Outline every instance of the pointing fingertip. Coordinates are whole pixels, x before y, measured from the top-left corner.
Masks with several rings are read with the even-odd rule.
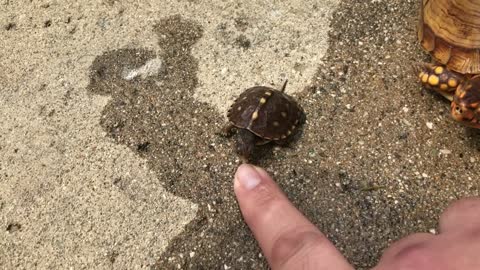
[[[234,187],[237,188],[240,186],[247,190],[251,190],[253,189],[260,184],[261,180],[261,176],[255,168],[254,166],[247,164],[242,164],[237,170],[235,177],[235,180]]]

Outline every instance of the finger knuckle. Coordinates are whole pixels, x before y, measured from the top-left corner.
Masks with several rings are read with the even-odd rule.
[[[464,198],[454,202],[450,204],[446,211],[447,213],[449,212],[456,211],[454,212],[463,211],[469,211],[473,209],[477,210],[480,206],[480,198],[477,198],[472,197],[468,198]]]
[[[450,204],[448,208],[443,212],[440,218],[441,221],[456,220],[458,216],[470,216],[467,214],[472,213],[478,213],[478,212],[480,208],[480,198],[470,197],[472,198],[464,198],[454,202]]]
[[[299,228],[293,228],[293,230],[284,232],[274,241],[271,252],[271,258],[277,268],[280,268],[285,265],[299,265],[292,262],[296,260],[305,262],[304,258],[308,258],[310,253],[318,247],[319,247],[329,242],[324,236],[317,232],[309,230],[305,231],[295,232]]]
[[[410,270],[431,269],[432,258],[432,254],[430,250],[426,246],[424,243],[416,243],[404,247],[396,254],[393,260],[395,267],[391,269],[406,269]]]

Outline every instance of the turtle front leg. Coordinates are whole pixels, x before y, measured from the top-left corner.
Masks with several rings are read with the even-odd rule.
[[[418,76],[423,86],[427,88],[435,91],[451,101],[453,101],[453,97],[455,93],[456,88],[460,85],[463,80],[463,75],[447,69],[444,65],[437,65],[429,63],[423,63],[417,67]]]
[[[249,163],[249,160],[253,152],[255,146],[258,140],[258,137],[254,134],[246,129],[239,129],[238,134],[238,139],[236,147],[236,151],[240,158],[243,164],[244,163]]]
[[[219,134],[224,137],[228,137],[227,138],[232,136],[234,131],[235,127],[233,124],[229,123],[222,128]]]
[[[480,75],[477,75],[470,78],[468,78],[458,86],[452,103],[451,104],[451,113],[454,119],[470,127],[476,128],[480,128]]]

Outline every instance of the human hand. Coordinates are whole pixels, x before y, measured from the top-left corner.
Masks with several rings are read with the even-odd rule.
[[[276,184],[263,169],[245,164],[239,167],[235,175],[234,188],[242,214],[246,222],[252,231],[272,269],[313,269],[318,270],[325,269],[348,270],[354,269],[328,239],[292,205]],[[385,251],[379,263],[373,270],[421,270],[425,269],[448,270],[458,269],[467,270],[480,269],[480,199],[470,198],[456,202],[443,213],[440,219],[440,235],[435,235],[424,233],[414,234],[395,243]]]

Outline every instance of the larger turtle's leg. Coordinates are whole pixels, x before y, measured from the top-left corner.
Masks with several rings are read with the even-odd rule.
[[[253,152],[253,150],[257,142],[258,138],[256,135],[246,129],[239,129],[238,131],[238,135],[237,148],[236,150],[240,157],[243,163],[248,163],[249,158]]]
[[[460,74],[453,71],[448,70],[445,66],[441,65],[437,65],[429,63],[425,63],[418,66],[417,70],[419,78],[422,83],[426,88],[431,89],[437,92],[442,95],[449,100],[452,101],[456,89],[464,79],[464,76]]]

